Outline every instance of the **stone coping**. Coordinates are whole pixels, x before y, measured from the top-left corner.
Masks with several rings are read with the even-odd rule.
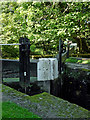
[[[82,119],[86,118],[90,118],[90,111],[87,110],[75,104],[73,104],[67,101],[62,99],[49,94],[45,92],[43,93],[32,96],[29,96],[23,93],[19,92],[12,88],[8,87],[4,85],[2,85],[2,93],[3,101],[10,101],[15,103],[23,107],[29,109],[27,110],[31,111],[42,118],[82,118]]]

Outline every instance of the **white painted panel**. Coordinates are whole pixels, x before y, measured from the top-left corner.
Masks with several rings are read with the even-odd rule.
[[[51,64],[51,80],[55,80],[53,79],[58,78],[58,60],[55,58],[50,58]]]
[[[58,60],[56,58],[55,61],[54,65],[55,67],[54,66],[55,70],[54,68],[55,79],[58,78],[58,73],[59,75],[58,68]]]
[[[58,60],[55,58],[40,58],[37,66],[37,80],[40,81],[53,80],[58,77]]]
[[[50,73],[51,77],[51,80],[54,80],[54,60],[52,59],[50,59],[51,63],[50,65],[51,65],[50,69],[51,67],[51,75]]]
[[[38,76],[37,80],[39,81],[43,81],[50,80],[50,60],[48,59],[39,59],[39,60],[37,68],[37,74]]]

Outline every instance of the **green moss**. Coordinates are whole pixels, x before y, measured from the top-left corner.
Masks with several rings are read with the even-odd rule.
[[[90,60],[89,59],[87,60],[82,59],[84,58],[79,59],[70,57],[71,58],[66,59],[66,61],[64,62],[76,63],[89,64],[90,64]]]
[[[76,64],[77,63],[82,63],[82,60],[77,60]]]
[[[79,61],[75,58],[68,58],[68,60],[67,58],[65,62],[68,62],[75,63]]]
[[[90,72],[90,69],[86,69],[82,68],[83,72],[84,71]]]
[[[14,96],[23,98],[21,99],[23,100],[29,100],[31,104],[29,104],[30,109],[34,109],[36,111],[40,112],[44,114],[47,114],[49,111],[53,113],[51,114],[55,113],[58,117],[63,118],[68,118],[66,117],[73,118],[86,118],[90,117],[89,114],[90,112],[87,110],[77,105],[69,103],[69,102],[60,98],[58,98],[45,92],[41,94],[39,94],[32,96],[28,96],[25,94],[17,91],[11,88],[4,85],[2,86],[3,90],[2,91],[8,94],[9,94],[13,95],[14,93]]]

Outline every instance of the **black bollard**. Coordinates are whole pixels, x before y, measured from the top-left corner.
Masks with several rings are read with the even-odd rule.
[[[29,59],[30,53],[30,43],[29,39],[25,37],[26,38],[21,37],[19,40],[20,45],[19,46],[19,71],[20,85],[21,87],[26,89],[30,84],[30,57]]]

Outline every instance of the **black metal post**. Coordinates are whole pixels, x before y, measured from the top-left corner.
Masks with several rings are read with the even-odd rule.
[[[69,42],[68,40],[67,49],[67,58],[69,58],[69,45],[70,47]]]
[[[1,85],[3,81],[2,72],[2,60],[0,62],[0,83]],[[2,53],[1,46],[0,47],[0,59],[2,59]]]
[[[59,74],[61,74],[62,64],[62,55],[63,47],[62,49],[63,45],[62,47],[63,43],[61,39],[59,39],[59,63],[58,67],[59,71]]]
[[[19,71],[20,83],[21,87],[25,88],[29,86],[30,84],[30,57],[29,59],[30,53],[30,43],[29,39],[25,37],[24,39],[22,36],[19,40],[20,44],[19,49]]]

